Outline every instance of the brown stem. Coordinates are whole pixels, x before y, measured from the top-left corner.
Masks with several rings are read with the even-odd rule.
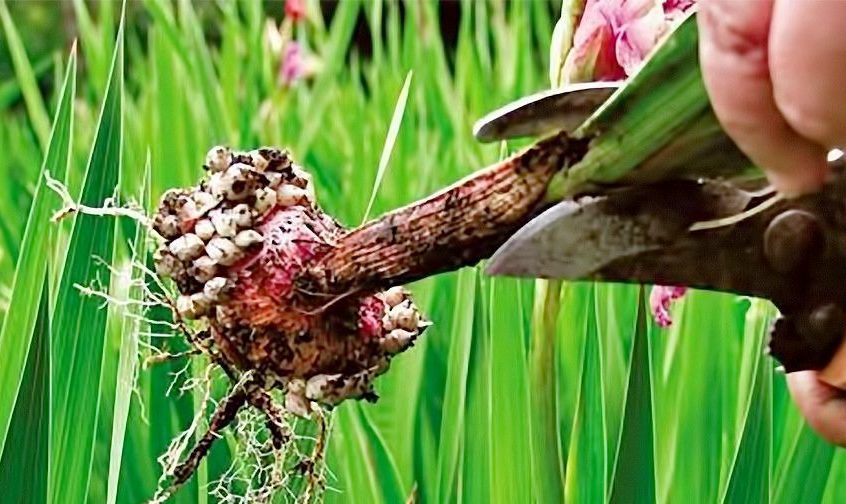
[[[446,189],[425,199],[390,213],[349,232],[311,269],[306,281],[319,283],[322,294],[338,294],[407,283],[439,273],[474,264],[490,255],[515,231],[544,207],[547,186],[553,175],[578,161],[586,153],[587,141],[572,139],[562,132],[535,144],[526,150],[476,173]]]

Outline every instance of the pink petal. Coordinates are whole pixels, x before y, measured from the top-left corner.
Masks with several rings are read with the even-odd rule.
[[[618,32],[616,48],[616,56],[619,64],[625,70],[627,75],[633,74],[645,58],[650,53],[666,30],[668,25],[660,8],[655,8],[646,14],[623,25]]]
[[[302,51],[300,46],[295,40],[285,46],[282,63],[280,71],[283,82],[287,85],[290,85],[298,79],[302,73]]]
[[[636,72],[642,62],[654,48],[674,20],[695,4],[695,0],[587,0],[574,35],[572,48],[565,59],[564,74],[569,81],[618,80]]]
[[[664,0],[663,4],[663,8],[664,12],[668,15],[674,15],[685,12],[696,4],[696,0]]]
[[[295,22],[300,21],[305,18],[306,12],[305,0],[285,0],[284,9],[285,15],[290,18]]]
[[[625,69],[627,75],[632,75],[655,46],[668,27],[668,23],[660,4],[654,2],[646,3],[640,0],[637,4],[628,1],[624,16],[618,19],[617,40],[616,54],[618,63]]]
[[[588,0],[574,35],[573,46],[565,60],[564,71],[570,81],[616,80],[625,76],[622,68],[617,62],[615,51],[616,40],[611,20],[606,14],[608,0]]]
[[[687,291],[687,287],[665,286],[654,286],[650,294],[650,308],[654,319],[658,326],[664,328],[668,327],[672,324],[672,320],[670,312],[670,307],[673,301],[680,299]]]
[[[602,14],[613,28],[616,34],[625,26],[646,16],[657,10],[661,11],[657,0],[597,0],[597,8]]]

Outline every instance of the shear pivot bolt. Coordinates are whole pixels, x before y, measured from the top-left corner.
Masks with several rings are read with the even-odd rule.
[[[841,340],[844,334],[846,327],[846,316],[841,308],[834,304],[826,304],[815,309],[809,316],[809,326],[812,331],[814,336],[819,344],[826,347],[833,343],[835,344]]]
[[[804,264],[816,253],[822,248],[823,238],[819,225],[815,216],[807,212],[799,210],[788,210],[776,216],[771,222],[764,233],[764,252],[766,259],[772,268],[779,273],[786,274],[793,272]]]

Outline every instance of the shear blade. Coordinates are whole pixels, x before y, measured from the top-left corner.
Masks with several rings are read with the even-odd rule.
[[[592,82],[569,85],[565,87],[536,93],[517,100],[490,113],[478,121],[474,126],[474,135],[480,142],[490,142],[507,139],[530,136],[538,136],[555,131],[563,130],[569,132],[573,131],[588,118],[621,86],[621,82]]]
[[[596,280],[700,286],[722,290],[734,290],[732,279],[723,277],[716,257],[712,264],[697,264],[699,254],[709,248],[708,236],[700,244],[689,230],[693,223],[734,215],[744,210],[752,199],[752,195],[727,184],[714,182],[669,181],[652,185],[628,188],[603,197],[561,202],[542,213],[514,234],[490,259],[486,270],[490,275],[579,280]]]

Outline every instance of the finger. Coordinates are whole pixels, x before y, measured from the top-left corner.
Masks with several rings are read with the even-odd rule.
[[[812,428],[819,434],[828,441],[841,446],[846,446],[846,400],[841,395],[841,391],[820,381],[816,371],[804,371],[787,374],[787,383],[791,394],[800,411]]]
[[[818,378],[825,383],[838,388],[842,390],[846,390],[846,337],[834,353],[829,363],[818,373]]]
[[[787,124],[775,102],[768,64],[768,38],[774,0],[741,1],[737,0],[702,0],[699,6],[698,21],[700,29],[700,57],[704,80],[714,110],[723,127],[743,152],[767,173],[775,187],[787,195],[796,195],[818,188],[826,176],[825,149],[802,137]]]
[[[771,25],[769,64],[776,104],[789,125],[802,136],[826,147],[839,147],[846,144],[846,107],[842,106],[846,98],[846,38],[844,32],[843,21],[846,17],[846,3],[841,0],[820,0],[816,1],[776,0]]]

